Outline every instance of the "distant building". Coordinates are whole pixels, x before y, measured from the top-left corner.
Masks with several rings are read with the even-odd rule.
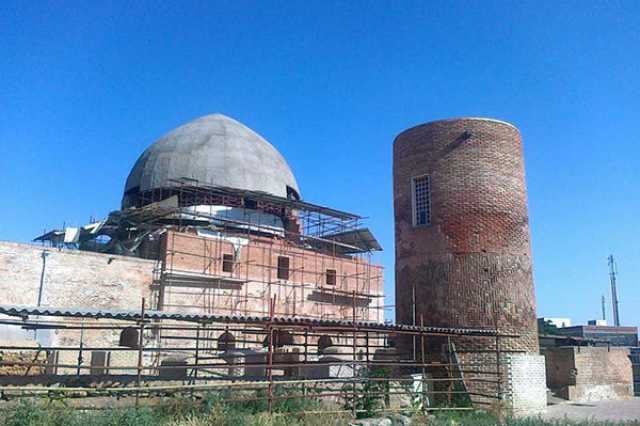
[[[571,326],[571,319],[569,318],[553,317],[542,317],[538,319],[539,328],[541,328],[541,324],[548,323],[550,323],[558,328],[569,327]]]
[[[594,320],[590,320],[588,321],[588,325],[593,326],[607,326],[607,321],[604,319],[598,319]]]
[[[638,327],[623,327],[590,325],[581,325],[576,326],[559,328],[558,333],[565,336],[579,337],[583,338],[594,339],[607,342],[614,346],[638,346]]]
[[[539,334],[539,343],[541,350],[548,348],[555,347],[578,346],[608,346],[607,342],[596,339],[586,338],[574,336],[557,335],[549,334]]]

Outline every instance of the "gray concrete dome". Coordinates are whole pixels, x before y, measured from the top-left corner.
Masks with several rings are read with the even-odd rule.
[[[240,189],[265,192],[276,196],[287,197],[289,188],[299,193],[297,182],[289,166],[279,151],[258,134],[237,121],[221,114],[211,114],[194,120],[175,129],[162,137],[145,150],[136,162],[127,179],[122,204],[123,209],[133,205],[133,195],[163,188],[169,188],[177,186],[170,180],[185,177],[195,179],[208,185],[229,187]]]

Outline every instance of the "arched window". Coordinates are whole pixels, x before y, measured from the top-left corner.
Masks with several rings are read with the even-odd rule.
[[[137,328],[133,327],[127,327],[122,330],[120,334],[119,342],[119,346],[124,346],[132,348],[139,348],[139,333]]]
[[[325,349],[331,346],[333,346],[333,344],[332,340],[330,336],[322,335],[318,340],[317,347],[318,345],[318,353],[320,354],[324,353]]]
[[[290,332],[283,330],[275,330],[273,333],[273,347],[280,347],[288,345],[294,345],[294,340],[293,336]],[[266,347],[269,345],[269,336],[266,336],[263,342],[263,346]]]
[[[232,350],[236,348],[236,340],[234,336],[228,331],[226,331],[220,335],[217,340],[217,350],[223,351]]]
[[[286,187],[287,197],[288,199],[292,200],[296,200],[296,201],[300,200],[300,197],[297,191],[293,188],[287,185]]]

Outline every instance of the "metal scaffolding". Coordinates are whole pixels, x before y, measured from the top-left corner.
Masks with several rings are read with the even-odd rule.
[[[273,298],[268,316],[199,315],[148,310],[143,299],[140,311],[69,310],[61,308],[0,306],[0,313],[16,318],[0,320],[0,324],[32,330],[52,330],[65,334],[67,343],[75,338],[75,344],[32,347],[16,345],[0,347],[4,353],[19,353],[23,358],[6,356],[0,362],[0,369],[12,368],[0,377],[0,391],[4,399],[31,397],[81,396],[87,398],[98,396],[131,397],[137,406],[144,398],[169,394],[190,394],[234,389],[252,392],[240,395],[225,393],[227,399],[245,398],[266,400],[270,412],[275,402],[284,398],[305,397],[341,403],[344,411],[356,415],[359,411],[356,400],[363,397],[380,397],[384,402],[384,411],[455,409],[471,409],[471,404],[459,402],[477,396],[489,404],[502,398],[500,356],[493,369],[477,363],[459,361],[450,344],[445,349],[444,357],[435,358],[424,349],[433,340],[462,336],[471,339],[495,339],[498,356],[502,334],[495,330],[450,329],[430,327],[389,325],[355,320],[320,320],[275,316]],[[396,339],[415,337],[421,342],[417,359],[401,352],[390,343]],[[472,382],[480,382],[493,388],[481,393],[474,393],[465,386]],[[401,403],[389,402],[393,398],[405,401]]]
[[[383,272],[380,266],[372,264],[372,253],[382,249],[370,231],[362,226],[362,216],[290,198],[284,198],[264,193],[209,185],[186,178],[171,181],[173,187],[135,194],[135,208],[111,213],[107,219],[80,230],[76,245],[83,249],[156,259],[158,263],[154,276],[155,294],[150,306],[157,309],[193,308],[205,313],[219,312],[236,315],[267,315],[271,298],[277,296],[276,314],[326,319],[351,317],[355,299],[357,318],[381,321],[383,316]],[[35,240],[57,244],[66,238],[64,230],[47,232]],[[189,307],[181,300],[181,295],[193,299],[194,288],[200,292],[198,299]],[[279,257],[288,260],[286,278],[280,277]],[[190,239],[192,244],[186,249],[176,244],[176,239],[183,243]],[[110,240],[101,246],[96,240],[106,236]],[[188,268],[184,266],[185,258],[193,265]],[[230,241],[235,243],[233,250],[229,249]]]

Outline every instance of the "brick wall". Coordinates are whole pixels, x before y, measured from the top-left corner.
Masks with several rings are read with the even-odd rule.
[[[164,290],[162,309],[169,311],[187,311],[198,313],[268,315],[270,296],[277,296],[276,315],[291,315],[346,319],[353,318],[352,291],[383,295],[382,268],[359,259],[326,255],[303,249],[285,241],[257,238],[241,243],[233,272],[222,272],[222,253],[234,254],[234,245],[229,241],[201,237],[191,234],[169,232],[167,256],[164,261],[168,271],[234,278],[244,283],[237,288],[218,288],[210,283],[195,285],[169,287]],[[34,245],[0,241],[0,304],[36,306],[42,288],[41,305],[72,308],[113,309],[139,309],[142,297],[146,298],[148,308],[158,309],[160,296],[159,284],[154,283],[154,270],[161,267],[159,262],[135,258],[73,250],[59,250]],[[38,330],[38,342],[47,345],[76,345],[78,340],[78,332],[61,330]],[[358,298],[356,312],[358,319],[378,321],[383,320],[382,297],[366,299]],[[86,345],[118,345],[119,331],[87,331],[83,336]],[[278,280],[276,276],[278,255],[290,257],[290,275],[288,280]],[[24,333],[13,328],[1,331],[8,337],[34,338],[33,333]],[[329,287],[326,283],[326,269],[336,270],[336,284]],[[348,297],[322,291],[323,287],[344,292]]]
[[[15,349],[4,349],[0,351],[0,376],[10,376],[14,375],[19,376],[34,375],[38,375],[44,372],[46,361],[46,353],[37,351],[37,345],[31,340],[8,340],[0,339],[0,345],[4,347],[30,347],[34,350]],[[25,364],[35,363],[31,366]]]
[[[41,305],[58,307],[104,309],[139,309],[142,297],[153,299],[152,280],[156,262],[136,258],[71,250],[59,250],[32,245],[9,242],[0,242],[0,304],[37,306],[40,288],[42,288]],[[77,340],[76,334],[59,330],[55,331],[39,330],[38,337],[42,343],[54,345],[71,343]],[[85,338],[88,343],[117,343],[118,333],[97,333],[87,332]]]
[[[166,287],[161,305],[164,310],[199,313],[268,315],[270,295],[278,296],[275,315],[322,316],[326,318],[351,319],[353,314],[352,297],[342,298],[335,295],[325,300],[313,299],[326,284],[326,269],[336,270],[336,284],[330,287],[347,293],[354,291],[383,295],[382,268],[359,259],[325,255],[306,250],[285,241],[256,238],[249,241],[234,241],[236,246],[228,240],[207,238],[191,234],[168,232],[166,256],[163,260],[166,271],[231,278],[243,282],[239,289],[218,287],[209,283]],[[160,285],[154,279],[161,268],[161,262],[74,250],[61,250],[26,244],[0,242],[0,304],[37,306],[41,290],[41,306],[102,309],[140,309],[142,296],[146,298],[148,308],[157,309],[161,298]],[[80,330],[38,330],[37,334],[23,332],[14,326],[2,331],[3,337],[11,339],[35,339],[44,346],[78,346]],[[83,333],[84,347],[118,347],[121,330],[87,329]],[[76,374],[79,351],[61,350],[51,355],[51,361],[70,366],[57,368],[57,374]],[[374,307],[383,305],[382,298],[373,298],[365,305],[359,302],[357,308],[358,319],[382,321],[383,311]],[[131,367],[137,364],[137,351],[112,351],[107,355],[109,367]],[[290,257],[290,275],[288,280],[277,280],[277,256]],[[233,254],[239,246],[233,272],[222,272],[222,254]],[[154,345],[158,336],[151,330],[146,330],[144,339]],[[194,346],[191,340],[163,342],[175,346]],[[93,353],[86,349],[83,353],[83,366],[89,366]],[[114,323],[108,320],[86,320],[84,325],[96,325]],[[77,326],[80,320],[69,318],[57,319]],[[194,333],[175,331],[162,334],[187,336]],[[135,370],[113,370],[112,374],[132,374]],[[349,344],[350,338],[334,339],[334,343]],[[313,345],[318,337],[312,337],[308,342]],[[81,374],[88,374],[90,369],[81,369]],[[154,360],[144,359],[147,366]],[[218,331],[210,337],[218,338]],[[252,337],[259,341],[262,335]],[[238,335],[246,339],[252,336]]]
[[[581,401],[592,401],[606,399],[626,398],[633,395],[633,371],[628,349],[617,347],[562,347],[558,348],[547,348],[543,350],[546,361],[547,386],[558,393],[562,397],[572,400]]]
[[[71,250],[61,250],[10,242],[0,242],[0,304],[12,304],[37,305],[42,276],[42,305],[70,307],[137,309],[140,305],[141,297],[149,297],[155,262],[136,258]]]
[[[276,297],[275,315],[313,317],[327,319],[353,319],[353,302],[352,291],[356,292],[356,317],[360,320],[383,321],[382,299],[383,289],[383,275],[381,267],[361,259],[344,256],[334,256],[304,249],[285,240],[273,238],[218,237],[214,238],[170,231],[166,234],[166,253],[163,270],[168,273],[192,273],[213,278],[228,278],[230,282],[218,289],[211,285],[188,287],[166,287],[163,293],[163,305],[168,309],[191,310],[222,313],[232,315],[269,315],[269,299]],[[289,258],[288,279],[278,278],[278,257]],[[233,271],[228,273],[223,270],[223,254],[234,255]],[[327,270],[335,271],[335,284],[327,284]],[[236,280],[239,284],[231,286],[231,280]]]
[[[400,134],[394,142],[394,196],[396,251],[396,317],[398,322],[408,324],[413,322],[413,293],[416,301],[416,322],[431,326],[471,328],[498,328],[500,332],[520,336],[500,339],[500,350],[505,354],[512,352],[538,353],[538,343],[523,154],[520,134],[515,127],[499,121],[482,119],[459,119],[433,122],[410,129]],[[480,376],[496,371],[496,339],[462,338],[453,339],[460,359],[467,364],[466,369],[483,372]],[[414,226],[414,219],[412,179],[424,175],[430,176],[430,223],[425,226]],[[466,385],[471,392],[487,395],[496,394],[496,384],[467,380]],[[478,374],[466,374],[467,379],[479,378]],[[481,403],[487,398],[473,397]],[[431,349],[437,355],[437,346]]]
[[[394,196],[396,243],[396,314],[398,323],[412,323],[412,292],[415,285],[418,321],[421,315],[426,325],[458,327],[498,327],[501,331],[520,334],[520,338],[505,342],[505,349],[538,352],[538,347],[526,193],[522,147],[519,132],[513,126],[492,120],[462,119],[433,122],[410,129],[399,135],[394,142]],[[411,178],[427,174],[431,179],[431,225],[413,226],[412,191]]]

